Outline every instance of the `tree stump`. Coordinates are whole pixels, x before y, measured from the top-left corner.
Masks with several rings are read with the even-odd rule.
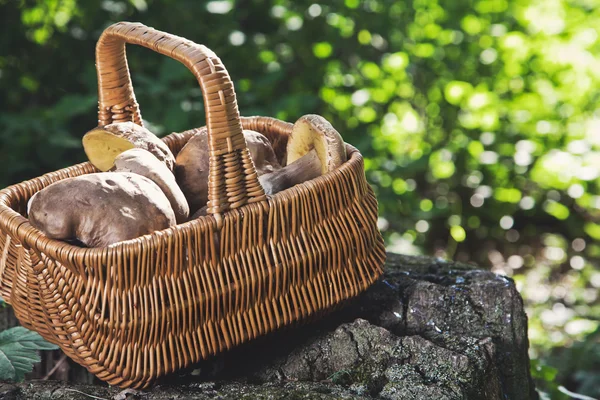
[[[538,399],[529,371],[527,320],[522,301],[512,280],[468,265],[424,257],[412,257],[388,254],[384,276],[366,292],[345,307],[316,322],[285,330],[254,341],[213,359],[202,362],[192,368],[164,379],[146,393],[131,394],[105,385],[82,384],[77,382],[32,381],[16,384],[0,384],[0,398],[17,400],[34,398],[43,399],[81,399],[83,393],[105,399],[141,398],[146,400],[173,399],[210,399],[219,396],[224,399],[358,399],[362,398],[448,400],[454,399],[493,400],[502,399],[519,400]]]

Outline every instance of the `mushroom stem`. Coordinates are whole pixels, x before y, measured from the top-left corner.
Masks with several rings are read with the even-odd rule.
[[[322,164],[315,149],[313,149],[305,155],[290,164],[271,173],[265,174],[259,177],[259,181],[267,195],[271,195],[296,185],[315,178],[321,175]]]

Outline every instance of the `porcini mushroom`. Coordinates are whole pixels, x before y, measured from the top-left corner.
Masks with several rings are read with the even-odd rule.
[[[321,162],[315,149],[313,149],[305,155],[291,163],[271,173],[259,176],[259,181],[264,190],[266,195],[272,195],[296,185],[315,178],[321,175],[322,171]]]
[[[271,195],[296,185],[315,178],[339,167],[346,159],[345,145],[341,136],[332,126],[329,122],[319,115],[307,115],[302,117],[295,123],[287,145],[287,162],[286,166],[274,172],[260,176],[259,180],[266,194]]]
[[[167,166],[169,170],[173,171],[175,160],[173,155],[167,145],[151,132],[147,129],[132,122],[119,122],[96,128],[85,134],[82,141],[85,153],[92,164],[101,171],[105,172],[113,168],[115,158],[124,151],[134,148],[140,148],[148,151]]]
[[[324,174],[334,170],[346,161],[346,150],[344,142],[341,136],[326,119],[318,115],[311,114],[301,117],[294,125],[287,146],[287,160],[286,164],[290,164],[307,154],[310,150],[315,149],[318,157],[321,162],[321,173]]]
[[[194,213],[190,218],[190,221],[198,218],[203,217],[208,215],[207,210],[208,212],[208,207],[209,206],[205,205]]]
[[[133,148],[122,153],[115,158],[115,166],[114,170],[117,172],[129,172],[141,175],[151,180],[159,186],[168,199],[175,214],[177,223],[182,223],[186,221],[189,215],[189,206],[183,193],[177,184],[174,174],[169,170],[165,164],[161,162],[151,153],[141,148]]]
[[[103,247],[117,242],[134,238],[175,225],[176,221],[174,213],[167,198],[156,184],[149,179],[138,174],[109,172],[83,175],[58,181],[36,193],[28,202],[28,214],[30,223],[50,238],[78,242],[90,247]]]
[[[192,213],[206,205],[208,198],[209,154],[207,129],[203,128],[196,133],[178,154],[176,159],[175,174],[178,183],[187,199]],[[257,132],[249,130],[243,130],[244,137],[258,175],[269,173],[281,168],[268,139],[263,135]]]

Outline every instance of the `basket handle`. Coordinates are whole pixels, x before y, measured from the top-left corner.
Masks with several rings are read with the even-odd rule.
[[[208,213],[214,215],[220,225],[222,212],[255,202],[266,201],[266,197],[258,179],[256,171],[245,142],[233,84],[225,67],[217,56],[208,48],[183,38],[156,30],[140,23],[122,22],[110,26],[101,34],[96,47],[96,63],[99,88],[99,127],[112,123],[131,121],[142,126],[142,118],[134,93],[126,57],[125,43],[140,45],[177,60],[184,64],[196,77],[202,90],[205,108],[209,142],[209,174]]]

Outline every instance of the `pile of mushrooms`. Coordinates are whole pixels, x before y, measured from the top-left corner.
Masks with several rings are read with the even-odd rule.
[[[168,147],[150,131],[131,122],[106,125],[88,132],[83,139],[84,149],[91,163],[102,172],[65,179],[48,186],[34,195],[27,204],[30,223],[50,237],[89,247],[102,247],[141,236],[206,215],[206,206],[208,199],[209,154],[207,129],[203,127],[192,137],[175,158]],[[338,168],[346,159],[345,145],[339,133],[324,118],[317,115],[305,115],[295,123],[288,141],[285,155],[280,155],[284,165],[281,165],[268,139],[259,132],[244,129],[243,134],[262,186],[266,194],[270,196]]]

